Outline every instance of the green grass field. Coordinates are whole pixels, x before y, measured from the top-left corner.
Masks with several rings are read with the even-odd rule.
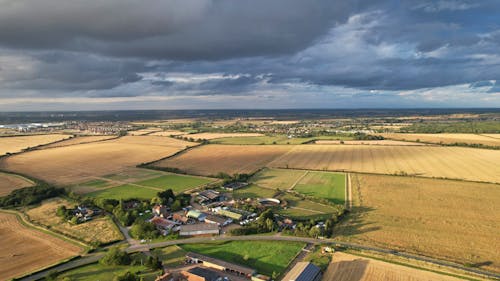
[[[142,181],[134,182],[139,185],[148,186],[156,188],[167,189],[172,189],[176,193],[180,193],[193,188],[212,182],[213,180],[205,178],[189,176],[180,175],[172,174],[168,174],[158,177]]]
[[[292,218],[301,220],[314,219],[321,219],[331,217],[332,214],[336,212],[336,209],[328,205],[321,204],[311,201],[302,199],[291,194],[287,194],[280,196],[280,199],[287,200],[287,209],[279,209],[278,213]]]
[[[286,190],[292,187],[306,172],[301,170],[283,169],[264,169],[252,177],[251,182],[252,182],[260,186],[268,188]]]
[[[153,254],[158,256],[163,263],[164,266],[169,267],[175,267],[183,264],[185,260],[186,251],[178,246],[171,246],[159,249],[157,249],[153,250]]]
[[[339,204],[345,204],[345,183],[346,175],[342,173],[320,172],[309,172],[295,185],[294,190],[300,193],[310,196],[327,199],[334,203]]]
[[[305,243],[277,241],[230,241],[232,242],[219,243],[197,244],[190,244],[180,245],[184,250],[194,252],[243,265],[256,269],[259,273],[271,276],[274,272],[278,275],[282,274],[289,264],[305,245]]]
[[[254,198],[266,198],[273,197],[276,191],[272,189],[267,188],[263,188],[252,184],[248,186],[234,191],[233,193],[233,197],[237,199]]]
[[[103,180],[95,179],[97,180],[93,180],[80,184],[81,186],[97,188],[102,188],[106,187],[110,185],[110,182]]]
[[[156,194],[160,191],[156,189],[152,189],[145,187],[136,186],[129,184],[119,186],[110,188],[103,190],[98,191],[87,194],[87,196],[99,198],[114,199],[118,200],[123,199],[129,199],[133,198],[142,199],[150,199],[156,196]]]
[[[327,140],[348,140],[353,138],[348,137],[338,136],[324,136],[305,138],[289,138],[285,135],[277,135],[273,136],[267,136],[245,137],[237,137],[223,138],[215,139],[210,141],[211,143],[224,144],[252,145],[258,145],[285,144],[289,144],[293,145],[302,144],[314,140],[318,139]]]

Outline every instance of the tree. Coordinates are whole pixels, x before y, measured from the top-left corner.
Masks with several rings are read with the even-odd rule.
[[[158,231],[153,224],[141,220],[137,220],[137,221],[133,223],[131,228],[130,229],[130,235],[135,238],[140,239],[152,239],[158,237],[159,233]]]
[[[104,265],[126,265],[130,264],[131,260],[128,254],[117,247],[113,247],[109,249],[109,250],[101,259],[99,262]]]
[[[113,280],[114,281],[141,281],[142,279],[134,273],[127,271],[126,273],[119,275],[115,276]]]
[[[162,268],[162,263],[158,257],[156,256],[149,256],[146,261],[146,266],[149,268],[153,270],[158,270]]]

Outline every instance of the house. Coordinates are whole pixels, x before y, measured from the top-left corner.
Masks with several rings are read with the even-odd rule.
[[[210,223],[215,224],[219,226],[225,226],[231,223],[232,223],[232,219],[225,218],[220,216],[212,215],[207,215],[204,221],[206,223]]]
[[[160,217],[153,217],[150,221],[151,223],[155,225],[157,229],[161,231],[163,235],[166,235],[173,231],[177,231],[178,230],[178,226],[179,224],[173,221]]]
[[[209,224],[200,224],[182,225],[180,226],[180,230],[179,234],[182,236],[188,236],[209,235],[218,235],[220,231],[218,226],[219,225],[207,223]]]
[[[248,183],[244,182],[231,182],[223,185],[223,188],[229,191],[233,191],[244,187],[249,185]]]
[[[254,269],[236,264],[228,262],[214,258],[203,255],[196,253],[190,252],[186,254],[186,260],[191,263],[200,264],[206,267],[211,268],[218,270],[235,274],[249,278],[255,274],[256,272]]]
[[[204,205],[216,202],[220,202],[224,200],[225,198],[221,193],[214,190],[205,190],[200,192],[199,192],[197,197],[200,204]]]
[[[157,216],[160,216],[165,218],[168,217],[169,213],[168,212],[169,208],[163,205],[155,205],[152,209],[152,213]]]
[[[187,214],[185,215],[189,218],[192,218],[197,220],[201,222],[203,222],[205,220],[206,216],[206,214],[201,212],[201,211],[196,210],[192,209],[194,210],[189,210]]]
[[[309,262],[298,262],[288,273],[282,280],[285,281],[320,281],[322,277],[322,274],[320,268],[313,264]]]
[[[188,281],[222,281],[223,277],[217,272],[216,271],[201,267],[194,267],[186,271],[185,270],[181,272],[182,277],[186,279]]]

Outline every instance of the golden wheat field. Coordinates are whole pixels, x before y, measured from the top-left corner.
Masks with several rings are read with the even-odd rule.
[[[133,131],[130,131],[129,130],[128,135],[133,136],[138,136],[149,135],[149,134],[161,131],[161,129],[159,128],[144,128],[146,129],[142,129]]]
[[[20,152],[24,149],[34,147],[59,141],[72,137],[70,135],[54,134],[50,134],[48,135],[37,135],[27,136],[5,137],[0,137],[0,156],[9,153],[15,153]]]
[[[83,251],[81,248],[75,245],[42,232],[25,226],[19,222],[16,215],[0,212],[0,235],[1,239],[0,248],[0,280],[7,280],[51,265],[79,254]]]
[[[18,172],[59,185],[71,184],[91,180],[104,175],[116,173],[143,163],[152,161],[166,157],[195,144],[190,142],[165,137],[153,136],[128,136],[106,141],[26,152],[0,160],[0,168],[5,170]]]
[[[60,206],[65,206],[72,209],[76,204],[60,198],[53,198],[43,202],[40,206],[27,210],[26,213],[30,220],[38,224],[43,225],[53,230],[78,240],[89,243],[93,242],[104,243],[108,243],[123,239],[120,231],[110,218],[106,217],[97,218],[77,225],[73,225],[67,222],[62,222],[60,217],[56,215],[57,208]]]
[[[359,281],[426,281],[430,280],[437,281],[454,281],[463,280],[453,277],[439,274],[431,272],[403,266],[380,261],[373,259],[361,257],[340,252],[336,252],[332,257],[332,261],[324,275],[322,281],[350,281],[354,280]]]
[[[316,143],[314,144],[335,144],[340,145],[338,144],[351,145],[394,145],[414,146],[418,146],[427,145],[422,143],[408,142],[403,141],[387,140],[347,140],[343,141],[339,140],[318,140],[314,142]]]
[[[10,193],[14,190],[26,187],[33,186],[34,182],[20,176],[11,174],[3,173],[0,172],[0,197],[6,195]]]
[[[89,143],[107,140],[112,139],[117,137],[115,136],[81,136],[77,137],[73,137],[73,138],[58,142],[46,145],[44,145],[40,147],[41,149],[50,148],[60,147],[73,145]]]
[[[263,134],[257,133],[198,133],[196,134],[190,134],[183,136],[185,137],[192,138],[196,140],[200,139],[204,139],[208,140],[220,138],[237,137],[250,137],[263,136]]]
[[[251,173],[264,166],[277,157],[282,155],[291,149],[291,146],[281,145],[214,145],[201,146],[180,154],[174,157],[157,162],[154,165],[158,167],[174,167],[191,174],[208,176],[222,172],[230,174],[241,173]]]
[[[397,140],[417,141],[440,144],[438,143],[447,144],[461,143],[472,144],[480,144],[488,146],[500,146],[500,138],[494,138],[495,134],[488,135],[470,134],[454,134],[450,133],[436,134],[412,134],[395,133],[391,134],[381,134],[385,138]],[[495,135],[500,136],[500,133]]]
[[[500,185],[494,184],[394,176],[352,174],[351,178],[353,198],[353,212],[336,229],[337,239],[424,255],[457,262],[481,265],[485,269],[500,272],[500,238],[498,234],[500,230]]]
[[[184,132],[176,130],[166,130],[168,131],[163,131],[155,132],[148,135],[153,136],[166,136],[164,137],[174,136],[183,135],[187,133],[185,132]]]
[[[283,156],[278,158],[270,163],[269,167],[341,171],[362,172],[384,174],[406,173],[411,175],[489,182],[500,182],[500,150],[493,150],[457,147],[423,146],[399,146],[355,145],[301,145],[295,147]]]

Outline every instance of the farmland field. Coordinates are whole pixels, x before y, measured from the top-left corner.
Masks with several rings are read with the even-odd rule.
[[[389,263],[368,258],[364,258],[340,252],[336,252],[332,257],[332,261],[324,275],[323,280],[326,281],[349,281],[353,280],[366,281],[425,281],[429,280],[442,281],[454,281],[463,280],[457,278],[426,271]]]
[[[33,182],[27,179],[17,175],[4,173],[0,172],[0,197],[3,196],[7,195],[14,190],[26,187],[33,186],[34,184]]]
[[[109,243],[115,241],[122,240],[123,238],[121,233],[117,227],[109,217],[100,217],[77,225],[73,225],[67,222],[62,222],[60,217],[56,216],[56,211],[59,206],[65,206],[71,208],[76,204],[60,198],[54,198],[44,201],[42,205],[26,211],[26,213],[33,222],[43,225],[53,230],[58,232],[88,243],[94,242],[103,243]]]
[[[237,145],[204,145],[183,153],[171,158],[154,163],[154,166],[161,167],[174,167],[191,174],[208,176],[215,175],[220,172],[224,172],[231,175],[237,173],[251,173],[266,165],[271,161],[290,150],[293,146],[281,146]]]
[[[412,142],[409,142],[393,140],[347,140],[343,141],[337,140],[318,140],[314,142],[316,143],[314,144],[334,144],[355,145],[399,145],[412,146],[416,146],[427,145],[423,143]]]
[[[164,137],[174,136],[183,135],[187,133],[185,132],[184,132],[176,130],[169,130],[167,131],[163,131],[155,132],[148,135],[153,136],[166,136]]]
[[[130,199],[134,198],[147,200],[155,197],[158,192],[162,191],[162,189],[156,188],[152,188],[139,186],[131,184],[126,184],[118,186],[97,191],[86,194],[87,196],[100,198],[107,199],[114,199],[118,200],[123,199]]]
[[[233,242],[198,244],[185,244],[180,246],[187,251],[194,252],[235,263],[251,267],[257,270],[259,273],[271,276],[274,271],[278,274],[283,273],[287,266],[304,246],[304,243],[277,241],[231,241]]]
[[[129,136],[107,141],[33,151],[2,159],[0,163],[0,167],[5,170],[19,172],[58,185],[64,185],[93,180],[97,176],[101,176],[114,173],[118,173],[142,163],[156,160],[168,156],[194,144],[189,142],[164,137],[150,136]]]
[[[114,138],[116,138],[116,136],[81,136],[77,137],[74,137],[67,140],[61,141],[56,143],[45,145],[39,148],[52,148],[66,146],[81,144],[95,142],[107,140]]]
[[[146,180],[137,182],[135,182],[136,184],[151,187],[160,188],[164,190],[167,189],[172,189],[176,193],[184,192],[184,191],[195,188],[213,181],[213,179],[173,174],[166,174],[161,176]]]
[[[161,131],[161,129],[159,128],[144,128],[146,129],[142,129],[133,131],[129,131],[128,134],[128,135],[135,136],[142,136],[157,132]]]
[[[240,199],[253,198],[268,198],[273,197],[273,196],[276,192],[275,190],[267,188],[263,188],[255,185],[249,185],[249,186],[239,189],[235,190],[233,193],[234,198]]]
[[[223,138],[234,138],[238,137],[242,138],[247,137],[254,137],[263,136],[262,134],[258,133],[199,133],[195,134],[190,134],[183,136],[185,137],[192,138],[196,140],[199,139],[204,139],[209,140]]]
[[[322,170],[363,172],[385,174],[405,173],[411,175],[430,177],[437,177],[489,182],[500,182],[500,166],[497,161],[500,157],[500,151],[494,150],[457,147],[422,146],[384,146],[354,145],[350,146],[338,145],[301,145],[293,147],[291,151],[269,163],[268,166],[277,168],[288,167],[288,168]]]
[[[59,141],[72,137],[70,135],[54,134],[50,135],[37,135],[27,136],[5,137],[0,137],[0,155],[3,155],[7,153],[15,153],[20,152],[24,149],[34,147]]]
[[[449,144],[459,143],[474,144],[480,144],[488,146],[500,146],[500,139],[494,137],[495,135],[491,135],[469,134],[452,134],[448,133],[438,134],[417,134],[396,133],[392,134],[381,134],[386,138],[398,140],[417,141],[440,144],[438,143]],[[500,134],[495,134],[498,136],[500,136]]]
[[[353,210],[344,221],[336,228],[337,238],[362,244],[376,246],[445,259],[462,263],[477,264],[485,269],[500,272],[500,256],[498,252],[500,245],[499,227],[500,223],[500,184],[475,183],[458,181],[405,177],[355,174],[351,176],[353,188]]]
[[[301,198],[288,193],[287,193],[277,198],[281,200],[287,200],[287,209],[279,209],[278,213],[298,220],[317,219],[322,219],[332,217],[330,216],[338,211],[334,207],[327,205],[320,204],[316,202],[305,200]]]
[[[285,135],[276,135],[274,136],[269,136],[247,137],[241,137],[221,138],[215,139],[210,142],[218,144],[241,145],[269,145],[273,144],[284,145],[296,145],[305,143],[316,139],[335,140],[352,139],[348,137],[336,136],[326,136],[303,138],[298,137],[296,138],[289,138]]]
[[[293,190],[306,195],[315,197],[319,198],[323,198],[337,204],[345,204],[345,186],[346,178],[345,174],[341,173],[320,172],[316,172],[310,171],[294,186]]]
[[[286,190],[292,188],[296,182],[302,178],[307,172],[303,170],[283,169],[263,169],[251,178],[251,181],[255,183],[260,186],[268,188],[275,189]]]
[[[0,236],[3,240],[0,244],[0,259],[2,263],[0,267],[0,280],[6,280],[46,267],[77,255],[81,253],[82,249],[75,245],[50,235],[25,226],[19,222],[16,215],[0,212]]]

